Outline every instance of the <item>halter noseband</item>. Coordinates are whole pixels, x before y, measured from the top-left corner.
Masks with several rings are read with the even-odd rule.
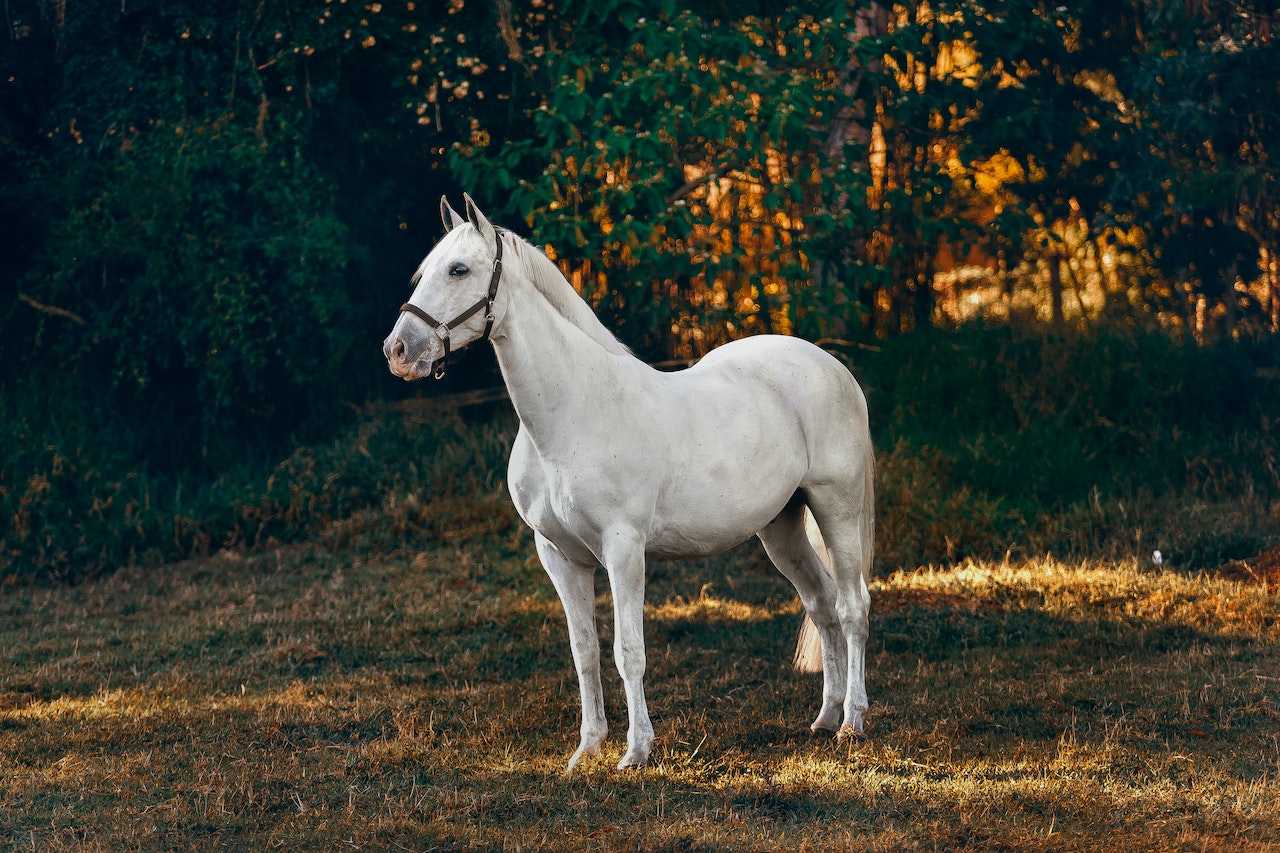
[[[450,321],[444,322],[437,320],[420,308],[406,301],[400,308],[400,312],[413,314],[428,324],[442,341],[444,351],[433,372],[433,377],[438,380],[444,376],[444,364],[451,351],[450,333],[481,310],[485,310],[485,329],[480,339],[485,341],[489,338],[495,318],[492,309],[501,275],[503,248],[501,237],[501,229],[495,229],[496,253],[487,295]]]

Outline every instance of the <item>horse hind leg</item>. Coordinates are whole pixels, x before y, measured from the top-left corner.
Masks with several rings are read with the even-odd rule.
[[[869,581],[874,529],[872,475],[868,467],[862,488],[853,490],[854,494],[840,494],[828,489],[816,489],[809,492],[808,503],[832,556],[835,606],[841,633],[847,648],[845,690],[843,701],[843,721],[839,730],[840,737],[863,738],[868,702],[865,684],[865,655],[869,629],[870,602]]]
[[[793,667],[803,673],[822,673],[822,646],[821,637],[812,620],[806,613],[797,641],[796,651],[793,660]],[[827,572],[831,574],[832,556],[811,513],[805,506],[803,517],[806,533],[810,543]]]
[[[847,645],[836,606],[837,595],[835,581],[814,548],[806,532],[804,502],[797,497],[768,525],[757,533],[771,561],[794,586],[806,611],[807,616],[800,643],[802,647],[806,644],[805,632],[812,626],[820,641],[823,689],[821,710],[811,726],[813,733],[837,731],[847,690]],[[803,651],[797,648],[797,666]]]

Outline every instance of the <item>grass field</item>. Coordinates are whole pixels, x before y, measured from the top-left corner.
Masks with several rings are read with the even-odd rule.
[[[626,725],[620,681],[608,666],[605,687],[613,733],[607,752],[566,780],[560,774],[577,742],[578,699],[562,611],[501,485],[515,424],[507,403],[450,410],[427,399],[355,407],[344,425],[276,460],[203,478],[167,474],[139,457],[138,436],[85,417],[0,421],[0,583],[0,850],[946,850],[1280,850],[1280,411],[1276,346],[1197,349],[1149,332],[1047,338],[1011,330],[973,328],[897,341],[852,356],[872,405],[879,477],[877,563],[869,660],[870,740],[849,746],[809,737],[821,682],[788,666],[801,616],[793,593],[753,542],[712,561],[650,565],[647,686],[657,737],[651,768],[618,774]],[[597,582],[603,642],[611,642],[608,590]]]
[[[1062,564],[1046,558],[881,574],[873,589],[869,741],[849,746],[810,738],[806,728],[817,708],[821,677],[794,673],[787,665],[801,617],[793,595],[753,543],[712,561],[653,565],[648,598],[649,693],[658,739],[650,769],[618,773],[626,717],[616,673],[605,678],[612,732],[608,751],[567,780],[559,775],[577,740],[577,692],[560,607],[504,497],[497,489],[474,505],[474,524],[397,551],[334,547],[338,533],[307,544],[132,570],[70,588],[13,587],[0,593],[0,847],[17,850],[896,850],[1280,850],[1280,578],[1264,560],[1215,573],[1189,573],[1126,562]],[[608,642],[608,594],[601,581],[599,607]]]

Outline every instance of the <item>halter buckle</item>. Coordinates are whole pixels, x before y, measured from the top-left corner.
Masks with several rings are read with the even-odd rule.
[[[448,323],[440,323],[434,330],[435,334],[439,337],[441,341],[447,343],[450,338],[450,329]]]

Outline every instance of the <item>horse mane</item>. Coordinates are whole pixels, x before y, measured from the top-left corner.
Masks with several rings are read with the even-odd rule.
[[[511,243],[526,275],[536,288],[559,314],[583,332],[592,340],[606,350],[617,355],[632,355],[631,350],[617,339],[600,321],[586,301],[579,295],[560,270],[544,253],[513,233]]]

